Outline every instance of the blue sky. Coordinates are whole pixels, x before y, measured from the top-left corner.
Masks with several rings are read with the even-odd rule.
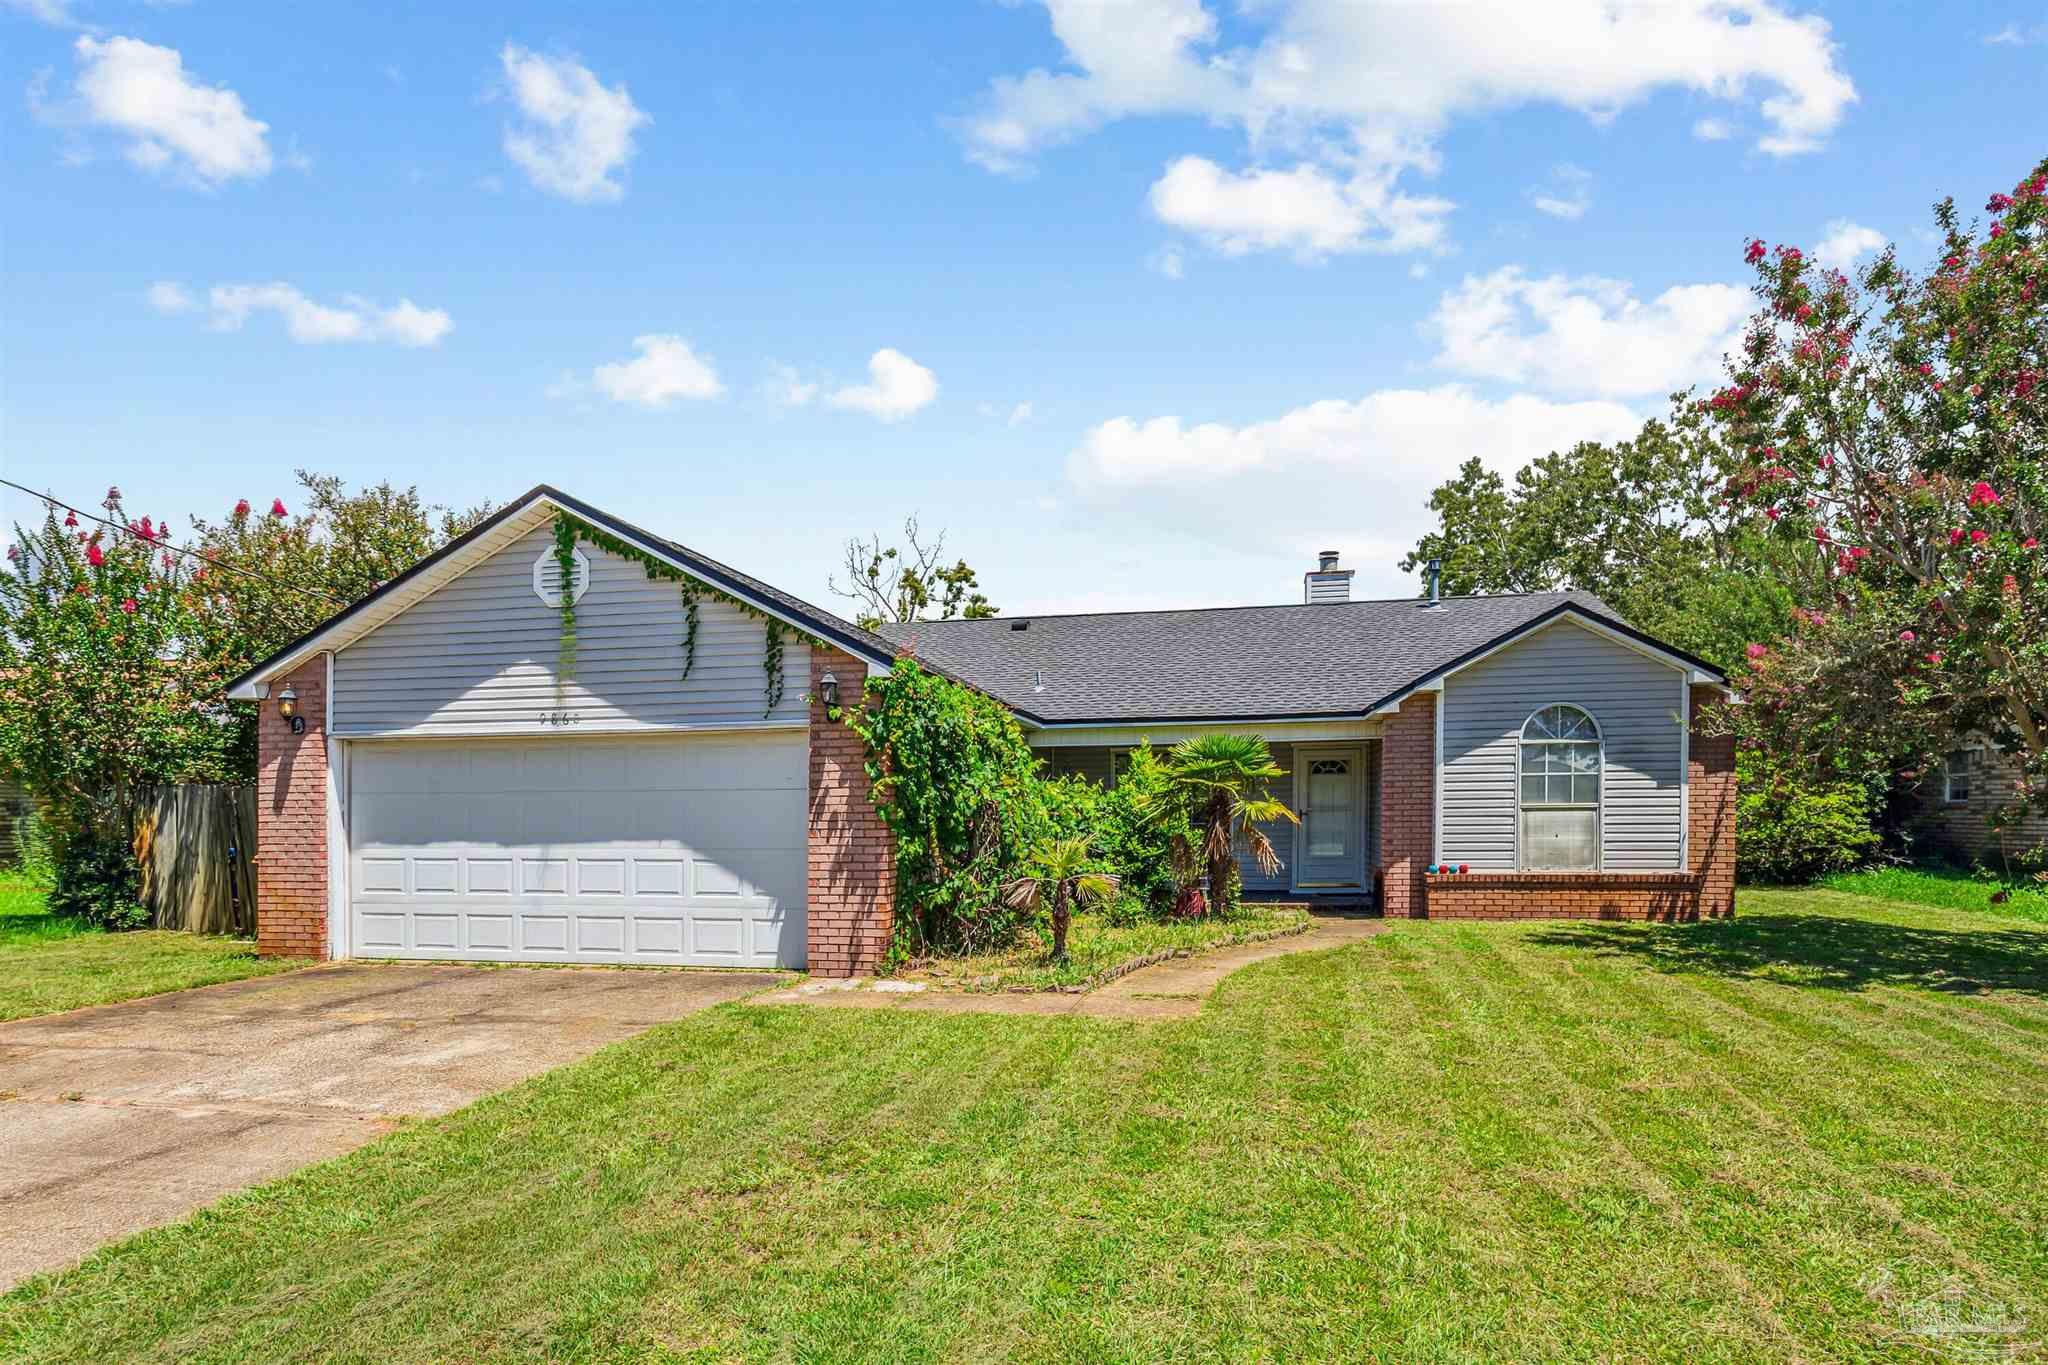
[[[2048,151],[2025,110],[2048,76],[2048,9],[2036,4],[1830,6],[1675,2],[1614,17],[1593,3],[1470,8],[1329,0],[764,5],[234,6],[215,0],[0,0],[0,470],[88,506],[114,481],[137,511],[174,520],[288,492],[294,466],[417,485],[433,500],[464,504],[550,482],[824,604],[842,541],[917,514],[978,568],[990,597],[1009,612],[1292,600],[1314,549],[1341,548],[1366,596],[1412,591],[1392,562],[1428,526],[1427,491],[1469,454],[1507,470],[1557,444],[1626,434],[1680,385],[1705,380],[1747,308],[1740,247],[1753,234],[1852,259],[1886,239],[1923,258],[1929,203],[1950,192],[1971,210]],[[0,518],[33,516],[32,502],[7,492]]]

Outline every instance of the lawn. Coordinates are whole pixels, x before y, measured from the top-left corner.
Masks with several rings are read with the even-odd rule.
[[[1958,871],[1901,867],[1892,867],[1837,874],[1826,879],[1825,885],[1831,890],[1895,901],[1963,910],[2048,923],[2048,883],[2029,878],[2005,882]],[[2007,899],[1994,903],[1993,897],[2003,892]]]
[[[17,874],[0,872],[0,1021],[72,1009],[291,969],[301,962],[258,958],[251,940],[165,931],[105,932],[46,911],[45,890]]]
[[[33,1359],[879,1359],[1928,1360],[1954,1324],[1992,1328],[1970,1345],[2048,1341],[2048,932],[2020,922],[1825,893],[1751,892],[1734,922],[1694,925],[1401,923],[1362,944],[1270,960],[1229,977],[1199,1017],[1163,1023],[733,1004],[662,1028],[476,1105],[130,1241],[0,1300],[0,1356]]]
[[[1192,953],[1306,929],[1309,915],[1297,906],[1248,904],[1231,916],[1207,916],[1197,919],[1142,920],[1118,925],[1095,913],[1077,914],[1070,925],[1067,962],[1055,964],[1050,957],[1050,932],[1029,936],[1008,950],[960,958],[933,959],[904,976],[981,990],[1022,988],[1040,990],[1075,986],[1093,981],[1110,970],[1167,953]]]

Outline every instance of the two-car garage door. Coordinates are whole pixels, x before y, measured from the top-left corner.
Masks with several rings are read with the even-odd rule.
[[[357,741],[347,745],[350,949],[358,957],[800,967],[805,961],[807,747],[801,731],[754,736]]]

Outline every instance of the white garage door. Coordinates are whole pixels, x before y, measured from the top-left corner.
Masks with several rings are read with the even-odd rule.
[[[349,747],[351,948],[359,957],[800,967],[806,958],[806,745],[801,733],[754,737],[552,738],[526,740],[353,742]]]

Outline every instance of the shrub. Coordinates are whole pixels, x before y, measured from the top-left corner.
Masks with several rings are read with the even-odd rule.
[[[1175,870],[1176,847],[1192,843],[1193,834],[1185,803],[1175,798],[1173,778],[1159,754],[1146,744],[1128,752],[1114,786],[1104,792],[1094,813],[1093,842],[1127,894],[1136,898],[1150,915],[1163,917],[1171,913],[1182,886]]]
[[[129,930],[148,926],[149,915],[139,902],[139,870],[132,848],[125,839],[89,830],[66,840],[55,871],[54,885],[47,902],[50,912],[113,930]]]
[[[1865,786],[1854,782],[1818,782],[1790,769],[1775,767],[1761,750],[1745,749],[1738,754],[1737,854],[1738,874],[1745,881],[1780,884],[1803,883],[1858,867],[1876,850],[1881,838],[1873,827],[1873,802]]]
[[[973,953],[1010,942],[1025,913],[1004,903],[1003,889],[1022,875],[1025,857],[1049,828],[1047,784],[1015,718],[995,700],[922,669],[913,659],[899,658],[888,675],[867,680],[863,707],[847,709],[843,718],[864,743],[872,800],[897,841],[898,909],[893,957],[943,951]]]

